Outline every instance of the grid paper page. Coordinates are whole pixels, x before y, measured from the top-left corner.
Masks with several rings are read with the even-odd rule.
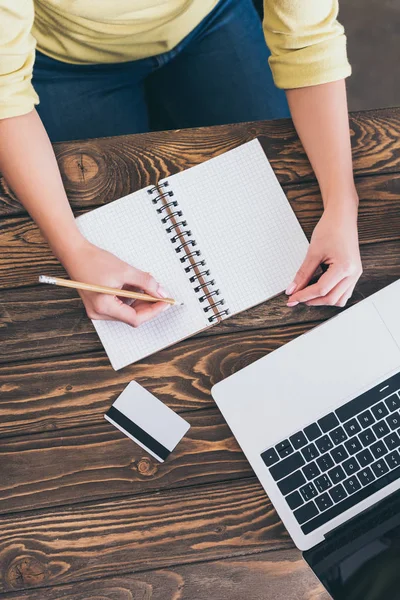
[[[308,244],[306,237],[268,161],[258,140],[256,139],[228,152],[169,178],[170,184],[196,239],[213,277],[226,303],[221,309],[229,308],[231,314],[239,312],[266,300],[283,291],[293,279],[307,252]]]
[[[119,369],[195,333],[208,325],[207,318],[193,292],[187,276],[161,221],[161,215],[157,213],[151,197],[145,189],[122,198],[85,214],[77,218],[77,224],[80,230],[89,241],[110,252],[137,268],[151,273],[161,284],[170,296],[184,303],[184,306],[172,306],[153,320],[136,328],[119,322],[109,321],[92,321],[114,369]]]

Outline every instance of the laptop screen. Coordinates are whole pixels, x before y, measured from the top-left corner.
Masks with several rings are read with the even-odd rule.
[[[374,507],[367,515],[365,513],[353,521],[341,527],[342,531],[317,547],[304,553],[305,558],[334,600],[400,600],[400,491],[387,500]]]

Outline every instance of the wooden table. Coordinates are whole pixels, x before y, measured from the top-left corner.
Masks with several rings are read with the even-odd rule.
[[[118,372],[113,371],[75,291],[36,285],[38,273],[62,275],[63,270],[52,256],[37,229],[10,192],[4,180],[0,182],[0,433],[2,437],[0,451],[0,595],[9,600],[131,600],[272,600],[327,599],[327,595],[302,560],[210,397],[211,385],[332,316],[337,309],[299,307],[288,309],[281,297],[231,319],[203,333]],[[309,237],[321,213],[321,201],[315,178],[289,120],[120,137],[55,145],[69,198],[77,214],[117,198],[216,155],[258,136],[300,221]],[[391,109],[354,114],[351,119],[355,174],[360,198],[360,230],[364,271],[353,300],[365,297],[400,277],[400,110]],[[165,464],[160,465],[105,421],[102,415],[133,377],[189,421],[192,429]]]

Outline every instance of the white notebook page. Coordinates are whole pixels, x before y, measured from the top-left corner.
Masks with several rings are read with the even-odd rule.
[[[161,217],[146,190],[141,190],[76,218],[80,230],[89,241],[110,252],[137,268],[149,272],[159,281],[170,296],[184,303],[184,306],[172,306],[153,320],[136,328],[119,322],[109,321],[92,321],[114,369],[119,369],[195,333],[210,324],[193,291],[188,278],[161,221]]]
[[[221,309],[228,307],[231,315],[257,304],[283,291],[292,280],[307,253],[308,241],[278,182],[258,140],[254,140],[237,148],[199,165],[168,178],[171,187],[206,261],[207,265],[226,303]]]

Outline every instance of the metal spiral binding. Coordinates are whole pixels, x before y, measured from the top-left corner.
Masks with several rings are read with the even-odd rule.
[[[225,309],[225,310],[219,312],[208,318],[209,321],[212,322],[216,319],[217,319],[225,315],[229,315],[230,313],[229,309]]]
[[[198,280],[202,277],[211,275],[210,274],[210,270],[207,269],[194,275],[189,278],[190,282],[193,283],[197,280]]]
[[[206,313],[207,312],[213,308],[219,305],[223,305],[225,304],[225,300],[223,299],[220,300],[216,302],[212,304],[214,305],[209,305],[203,309]]]
[[[187,227],[187,220],[181,220],[174,223],[170,223],[166,229],[167,234],[175,233],[169,238],[172,244],[180,243],[174,250],[179,254],[184,250],[184,256],[180,257],[180,263],[191,262],[184,270],[187,274],[193,271],[194,274],[188,278],[191,283],[199,283],[193,289],[196,294],[203,292],[198,298],[199,302],[209,301],[207,305],[203,307],[204,312],[207,313],[219,306],[225,305],[225,300],[222,298],[214,302],[209,300],[221,294],[219,289],[209,289],[215,287],[215,279],[210,279],[201,283],[201,279],[205,279],[210,276],[210,270],[206,268],[202,271],[198,268],[206,266],[206,260],[202,259],[192,263],[192,258],[201,256],[201,251],[197,249],[188,251],[189,247],[194,248],[197,244],[196,240],[192,239],[192,232],[189,228],[180,232],[179,227]],[[160,188],[169,188],[168,180],[161,183],[147,190],[149,195],[154,195],[157,191],[158,195],[152,198],[152,203],[156,205],[160,202],[163,202],[157,209],[158,214],[165,213],[160,222],[166,224],[176,217],[183,217],[181,209],[175,210],[171,208],[178,208],[178,203],[176,200],[168,201],[163,200],[174,196],[173,190],[167,190],[160,193]],[[215,313],[207,318],[210,323],[217,321],[225,315],[229,315],[229,309],[227,308]]]
[[[200,250],[196,250],[192,252],[187,254],[183,257],[180,258],[180,262],[183,263],[187,260],[191,260],[189,259],[195,256],[201,256],[201,252]]]
[[[202,302],[207,299],[215,295],[219,295],[220,294],[220,290],[218,289],[216,290],[214,290],[204,295],[200,298],[199,299],[200,302]]]
[[[169,183],[170,182],[167,181],[157,184],[157,186],[154,186],[148,190],[147,190],[150,195],[159,190],[159,188],[164,187],[169,187]]]
[[[177,216],[181,217],[183,213],[179,210],[174,212],[173,212],[168,215],[167,216],[162,218],[161,220],[163,224],[167,223],[167,221],[176,216]]]
[[[191,236],[192,234],[191,230],[187,230],[175,235],[171,238],[171,242],[174,243],[175,243],[181,238],[184,236]]]
[[[210,286],[214,286],[215,284],[215,280],[213,279],[207,282],[204,282],[204,283],[194,288],[194,291],[197,293],[202,289]]]
[[[167,233],[171,233],[173,229],[174,229],[181,226],[184,227],[188,226],[187,225],[187,223],[184,219],[184,221],[180,221],[174,224],[173,224],[169,227],[166,230]]]
[[[191,246],[196,246],[197,244],[198,243],[194,240],[189,239],[181,244],[176,248],[175,249],[176,253],[180,253],[183,249],[190,245]],[[190,237],[189,235],[188,237]]]
[[[206,265],[206,261],[204,260],[200,260],[190,265],[184,269],[186,273],[188,273],[193,269],[200,266],[204,266]]]
[[[170,202],[165,204],[159,208],[157,209],[157,213],[161,213],[165,210],[172,206],[176,207],[178,205],[177,201],[172,201]],[[170,192],[169,193],[170,196],[174,194]],[[159,196],[164,196],[163,194]]]
[[[171,197],[174,195],[172,191],[168,191],[158,195],[157,197],[152,199],[152,203],[155,204],[162,198],[167,197]]]

